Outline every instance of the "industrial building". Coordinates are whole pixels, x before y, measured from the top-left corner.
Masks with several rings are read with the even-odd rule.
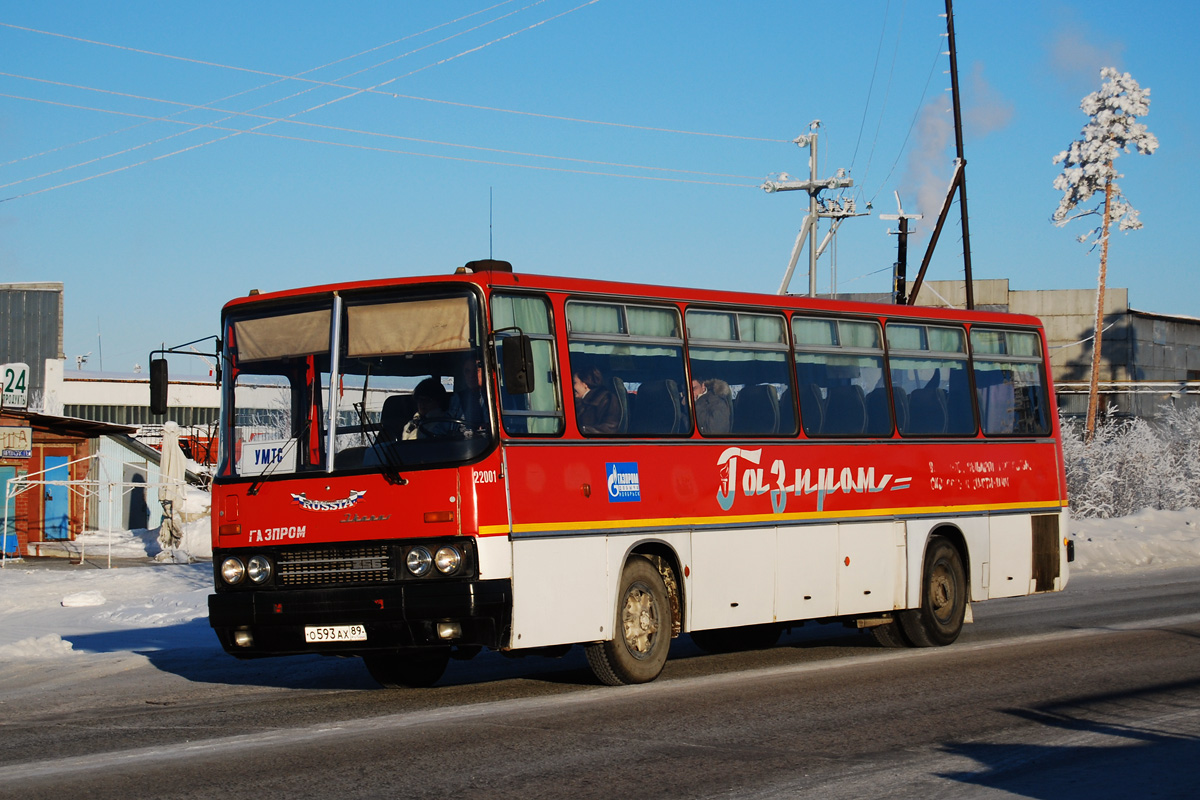
[[[0,283],[0,363],[21,362],[27,364],[30,370],[29,393],[31,397],[40,397],[44,384],[44,366],[48,359],[61,361],[65,357],[63,351],[64,287],[61,282]]]
[[[0,283],[0,364],[20,363],[28,366],[28,379],[20,406],[0,407],[0,499],[0,551],[5,557],[46,554],[84,530],[156,528],[163,514],[152,487],[160,482],[160,453],[152,446],[154,435],[168,417],[195,431],[206,431],[217,415],[218,393],[214,379],[173,381],[170,414],[158,417],[150,416],[148,375],[108,375],[84,369],[81,358],[67,371],[63,348],[63,283]],[[214,450],[208,437],[197,433],[186,440],[198,462]]]
[[[1200,404],[1200,318],[1152,313],[1129,307],[1129,289],[1109,287],[1105,292],[1104,325],[1101,349],[1101,408],[1113,407],[1120,416],[1155,417],[1166,403],[1181,407]],[[1092,347],[1096,309],[1096,289],[1048,290],[1011,290],[1007,278],[973,281],[975,308],[1039,316],[1046,333],[1060,409],[1066,414],[1079,417],[1086,413],[1088,385],[1091,377]],[[922,286],[915,305],[965,308],[966,293],[963,281],[926,281]],[[839,299],[892,302],[890,294],[838,294]]]

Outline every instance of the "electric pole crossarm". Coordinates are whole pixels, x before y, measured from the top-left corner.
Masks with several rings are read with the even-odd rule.
[[[909,220],[922,220],[923,214],[905,214],[898,192],[894,192],[897,205],[897,214],[881,214],[880,218],[884,220],[898,220],[898,230],[894,232],[897,236],[897,260],[894,264],[893,279],[893,302],[898,305],[907,305],[906,285],[907,263],[907,244],[909,234],[916,231],[909,228]]]
[[[792,143],[809,150],[809,181],[792,180],[786,173],[779,173],[774,179],[768,178],[760,187],[767,193],[803,191],[809,195],[809,207],[794,245],[783,280],[778,291],[780,295],[786,294],[803,246],[807,240],[809,251],[809,296],[816,296],[816,264],[818,256],[817,239],[819,221],[821,217],[836,219],[858,215],[854,211],[852,202],[834,203],[835,207],[823,206],[817,198],[822,191],[853,187],[853,181],[845,176],[845,169],[839,169],[833,178],[817,179],[818,128],[821,122],[815,119],[810,125],[811,132],[797,137]],[[829,237],[820,247],[823,251]]]
[[[848,178],[836,177],[823,180],[798,181],[784,180],[773,181],[769,180],[763,183],[761,188],[768,193],[787,191],[806,191],[813,195],[825,189],[847,188],[853,186],[853,180]]]

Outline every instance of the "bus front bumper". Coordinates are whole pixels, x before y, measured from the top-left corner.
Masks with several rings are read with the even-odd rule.
[[[512,597],[511,582],[505,579],[462,582],[415,582],[366,587],[222,592],[209,596],[209,620],[226,652],[241,658],[310,653],[348,655],[406,647],[451,646],[500,648],[506,641],[511,622]],[[309,641],[305,628],[352,630],[366,639]]]

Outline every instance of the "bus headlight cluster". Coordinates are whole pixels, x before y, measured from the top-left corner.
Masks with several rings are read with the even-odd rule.
[[[451,574],[458,571],[462,563],[463,558],[458,549],[452,546],[444,546],[437,550],[434,556],[434,563],[439,572],[446,574]]]
[[[408,570],[414,575],[419,577],[427,574],[431,568],[433,560],[428,550],[424,547],[416,547],[408,552],[406,559],[406,565]]]
[[[444,575],[452,575],[457,573],[462,569],[464,562],[464,554],[460,548],[452,545],[439,546],[432,554],[429,547],[417,546],[409,550],[405,558],[405,566],[414,577],[423,577],[430,574],[434,569]]]
[[[269,559],[260,555],[254,555],[244,564],[241,558],[231,556],[224,559],[221,564],[220,573],[223,581],[227,584],[233,586],[240,585],[247,577],[252,584],[259,585],[266,583],[271,577],[273,573],[273,566]]]
[[[272,572],[272,564],[267,558],[257,555],[250,558],[247,563],[246,572],[248,578],[255,584],[261,584],[270,579]]]
[[[223,580],[230,585],[236,585],[240,583],[245,576],[245,567],[242,561],[235,557],[228,557],[221,563],[221,575]]]

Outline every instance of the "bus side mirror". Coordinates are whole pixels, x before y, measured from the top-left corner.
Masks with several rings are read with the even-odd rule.
[[[155,415],[165,415],[167,411],[168,383],[168,365],[165,358],[159,358],[150,360],[150,405],[151,413]]]
[[[521,334],[516,336],[507,337],[502,340],[502,374],[505,392],[515,395],[532,393],[534,387],[533,370],[534,363],[530,336]]]

